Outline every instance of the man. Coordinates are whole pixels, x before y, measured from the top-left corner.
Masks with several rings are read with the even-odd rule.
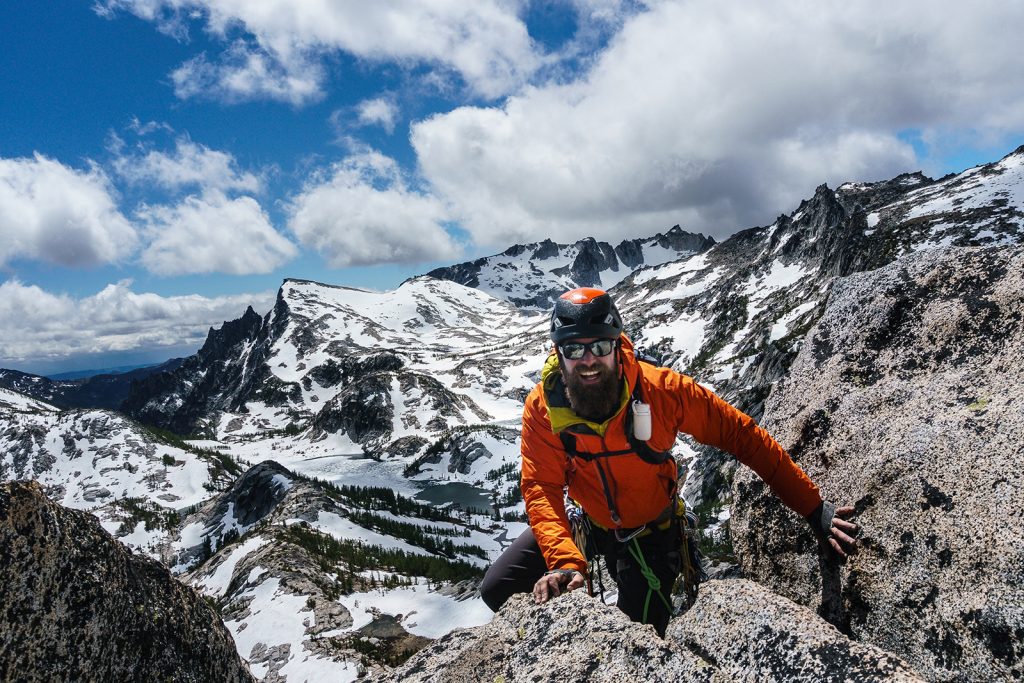
[[[557,300],[551,317],[551,338],[556,347],[545,364],[541,380],[526,399],[523,418],[521,487],[531,528],[519,536],[487,572],[480,589],[484,601],[495,611],[515,592],[532,592],[537,604],[584,586],[588,560],[574,542],[564,503],[564,489],[591,521],[591,535],[617,585],[619,608],[635,621],[652,624],[663,636],[671,614],[671,590],[681,566],[677,502],[677,468],[669,453],[679,431],[691,434],[697,441],[726,450],[757,472],[788,507],[807,519],[817,536],[842,558],[853,548],[856,525],[841,518],[853,513],[853,507],[837,508],[822,500],[817,488],[776,442],[750,418],[687,376],[637,360],[617,310],[609,295],[599,289],[584,288],[568,291]],[[649,408],[650,418],[642,417],[644,405]]]

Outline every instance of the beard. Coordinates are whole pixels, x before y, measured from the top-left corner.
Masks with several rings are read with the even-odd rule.
[[[561,370],[563,379],[566,385],[566,395],[572,409],[579,416],[590,421],[599,423],[611,417],[619,409],[621,402],[621,381],[615,368],[609,368],[603,364],[596,366],[600,379],[597,384],[583,384],[578,374],[579,365],[573,372],[566,371],[563,363]],[[596,367],[591,367],[587,370],[592,370]]]

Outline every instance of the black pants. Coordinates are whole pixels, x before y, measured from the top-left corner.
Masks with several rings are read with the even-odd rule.
[[[640,555],[660,586],[657,592],[652,591],[640,564],[629,550],[634,541],[623,544],[617,541],[611,533],[594,527],[590,533],[594,551],[604,556],[606,566],[618,588],[617,606],[634,621],[652,624],[663,637],[671,615],[671,591],[680,570],[680,540],[678,527],[674,524],[667,530],[654,530],[648,535],[635,539]],[[497,611],[513,593],[532,592],[534,585],[548,569],[532,531],[528,529],[516,539],[489,568],[480,586],[481,597],[493,611]]]

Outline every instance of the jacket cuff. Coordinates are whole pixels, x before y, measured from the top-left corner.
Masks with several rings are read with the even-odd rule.
[[[806,518],[812,529],[817,537],[824,540],[828,539],[831,533],[832,520],[835,514],[835,505],[827,501],[823,500]]]

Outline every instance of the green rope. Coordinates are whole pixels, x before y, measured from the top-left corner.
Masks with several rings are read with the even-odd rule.
[[[650,601],[652,593],[657,594],[664,604],[670,614],[672,610],[670,603],[660,591],[661,585],[660,580],[646,562],[640,549],[636,538],[633,538],[628,550],[639,566],[641,572],[648,584],[648,591],[645,599],[642,619],[642,623],[648,623],[648,614]]]

